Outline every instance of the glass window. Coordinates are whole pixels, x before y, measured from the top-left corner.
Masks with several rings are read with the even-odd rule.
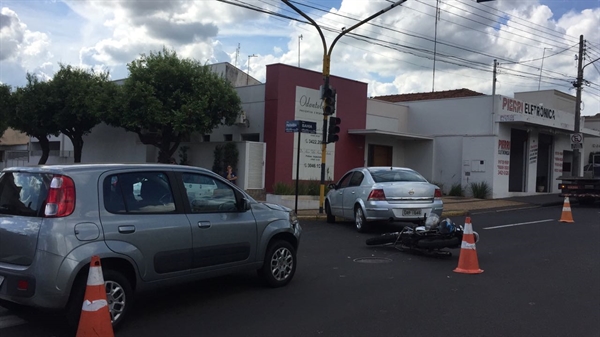
[[[0,175],[0,214],[5,214],[31,216],[42,216],[48,191],[49,186],[52,176],[48,174],[17,172],[5,172]]]
[[[347,173],[342,179],[341,178],[337,185],[339,187],[337,188],[341,188],[348,187],[349,186],[351,175],[352,177],[353,172],[349,172],[351,173]]]
[[[208,175],[187,173],[183,173],[182,178],[190,206],[193,213],[216,212],[231,212],[238,211],[237,206],[237,202],[233,188],[221,181]]]
[[[356,171],[352,176],[352,177],[350,180],[349,186],[360,186],[361,182],[362,183],[364,176],[365,175],[361,172]]]
[[[381,169],[377,170],[371,169],[370,171],[374,181],[377,183],[384,182],[427,182],[427,180],[418,173],[414,171],[405,169]]]
[[[175,211],[176,207],[172,196],[172,192],[169,181],[166,175],[160,172],[134,172],[108,176],[104,181],[104,201],[106,210],[113,213],[166,213]]]

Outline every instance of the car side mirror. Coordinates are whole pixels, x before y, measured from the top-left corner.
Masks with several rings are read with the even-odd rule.
[[[331,191],[332,188],[333,190],[337,189],[337,185],[334,183],[332,183],[328,185],[328,187]]]
[[[251,208],[247,198],[241,198],[240,201],[239,206],[240,204],[239,209],[242,211],[247,211]]]

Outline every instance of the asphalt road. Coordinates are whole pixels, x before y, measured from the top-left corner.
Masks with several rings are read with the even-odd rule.
[[[145,295],[138,301],[129,321],[117,332],[116,336],[443,336],[600,336],[598,321],[600,317],[600,206],[592,207],[573,206],[574,223],[560,223],[561,207],[555,207],[477,214],[470,216],[474,229],[480,233],[481,239],[477,244],[477,253],[482,274],[470,275],[454,273],[453,269],[457,267],[459,250],[451,258],[434,258],[400,252],[391,247],[370,247],[365,245],[365,239],[384,232],[400,229],[399,225],[385,225],[367,234],[356,233],[351,223],[328,224],[323,221],[303,222],[304,232],[298,256],[298,269],[294,280],[286,287],[278,289],[264,288],[253,273],[238,274]],[[54,316],[39,313],[19,314],[0,308],[0,333],[2,337],[25,336],[61,336],[66,333]],[[1,328],[6,317],[24,320],[13,327]],[[382,258],[368,263],[356,261],[362,258]],[[452,220],[464,224],[464,216]]]

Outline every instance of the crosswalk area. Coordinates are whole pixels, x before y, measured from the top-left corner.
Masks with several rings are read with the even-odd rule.
[[[26,321],[18,316],[13,314],[7,309],[1,306],[0,307],[0,330],[24,324],[26,323]],[[1,336],[1,331],[0,334]]]

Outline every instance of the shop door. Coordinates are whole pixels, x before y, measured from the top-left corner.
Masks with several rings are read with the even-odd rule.
[[[368,160],[367,166],[392,166],[393,151],[393,147],[389,146],[375,145],[369,145]]]
[[[545,134],[539,134],[538,139],[538,152],[536,176],[536,186],[537,192],[548,192],[551,175],[552,170],[551,170],[553,163],[552,164],[553,155],[553,136]]]
[[[528,134],[526,130],[512,129],[511,132],[511,143],[509,171],[509,192],[525,192],[525,181],[527,158],[526,159],[527,151],[527,144]]]

